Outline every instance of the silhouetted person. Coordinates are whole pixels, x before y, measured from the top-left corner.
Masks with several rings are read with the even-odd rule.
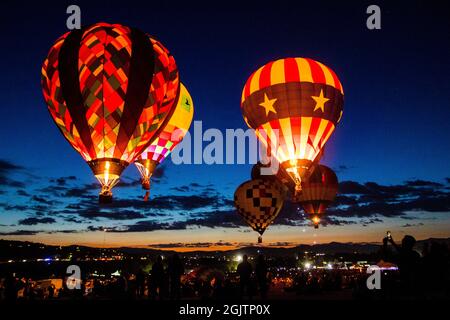
[[[151,291],[151,297],[154,298],[159,297],[157,298],[162,299],[162,295],[164,280],[164,269],[161,256],[158,256],[155,262],[152,267],[151,274],[151,281],[150,285]]]
[[[53,284],[51,284],[48,288],[48,299],[53,299],[54,297],[55,292],[55,288]]]
[[[392,238],[387,238],[387,237],[383,239],[383,248],[386,254],[387,250],[387,245],[389,241],[395,249],[396,253],[392,258],[393,262],[397,264],[399,268],[401,282],[403,289],[408,290],[407,292],[411,294],[410,290],[415,289],[415,283],[417,282],[418,270],[420,262],[420,254],[413,249],[416,242],[416,240],[413,236],[407,235],[402,239],[402,245],[400,246],[397,245]]]
[[[423,253],[422,263],[423,265],[424,283],[423,287],[428,290],[430,290],[432,294],[440,294],[444,293],[449,277],[449,271],[448,248],[444,245],[437,242],[432,242],[429,250]]]
[[[136,276],[136,294],[138,298],[140,298],[144,296],[145,288],[145,275],[141,268],[137,273]]]
[[[243,261],[239,264],[237,268],[237,272],[240,278],[240,292],[242,298],[246,292],[249,296],[251,293],[250,284],[251,286],[250,280],[252,271],[252,267],[250,263],[248,261],[248,257],[249,256],[245,255],[243,257]]]
[[[169,260],[168,270],[170,285],[170,298],[173,299],[179,300],[180,298],[181,277],[184,273],[184,266],[178,254],[175,253],[172,257],[170,261]]]
[[[256,263],[255,270],[258,286],[260,293],[262,299],[265,299],[267,296],[268,286],[267,271],[268,273],[266,262],[264,257],[261,253],[261,255],[259,255]]]
[[[220,277],[215,277],[213,282],[213,286],[212,298],[216,300],[223,300],[226,296],[224,287],[223,283],[223,279]]]
[[[122,299],[126,297],[128,289],[127,276],[126,278],[125,274],[123,274],[117,278],[117,297]],[[79,291],[81,291],[80,289]]]
[[[17,285],[15,277],[11,274],[8,274],[5,280],[5,299],[10,302],[16,301],[17,297]]]

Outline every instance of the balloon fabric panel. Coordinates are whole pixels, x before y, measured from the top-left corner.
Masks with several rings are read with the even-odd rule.
[[[132,161],[150,141],[159,124],[165,117],[173,104],[166,103],[165,108],[159,105],[165,95],[171,76],[177,74],[176,67],[166,68],[175,62],[166,49],[158,42],[146,37],[153,56],[146,59],[154,59],[154,74],[140,75],[136,78],[151,77],[151,83],[139,112],[125,119],[123,115],[129,87],[130,67],[133,56],[133,42],[131,38],[132,30],[125,26],[100,23],[84,30],[78,50],[78,65],[79,87],[83,100],[82,109],[89,128],[88,132],[93,146],[89,148],[80,136],[79,123],[74,122],[61,90],[59,63],[60,50],[70,32],[66,34],[56,41],[43,65],[42,72],[42,83],[44,95],[50,112],[56,123],[64,135],[74,148],[88,161],[100,158],[115,158],[128,162]],[[137,93],[144,88],[137,85]],[[175,87],[179,81],[175,79]],[[127,123],[133,123],[126,128]]]
[[[278,215],[282,207],[284,199],[284,192],[281,185],[278,183],[273,181],[262,179],[256,179],[245,182],[238,187],[234,195],[234,203],[238,212],[252,229],[262,235],[267,227],[271,224]]]

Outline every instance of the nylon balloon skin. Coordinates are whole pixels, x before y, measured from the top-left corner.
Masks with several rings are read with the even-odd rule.
[[[302,179],[306,179],[314,164],[318,159],[324,146],[334,131],[343,114],[343,102],[344,94],[342,85],[335,73],[329,68],[320,62],[305,58],[287,58],[273,61],[260,68],[251,75],[244,86],[241,101],[241,109],[245,122],[256,131],[256,135],[269,150],[296,183],[296,187],[300,189]]]
[[[150,190],[150,178],[157,165],[163,161],[183,139],[190,127],[193,118],[194,106],[192,98],[185,86],[181,83],[179,94],[176,101],[177,101],[172,114],[167,118],[167,122],[162,126],[159,134],[150,145],[137,159],[135,163],[141,175],[143,189]]]
[[[333,170],[323,165],[318,165],[309,178],[307,182],[303,182],[302,187],[302,192],[298,197],[297,201],[301,204],[305,212],[318,219],[320,215],[324,214],[327,208],[334,200],[338,191],[338,180],[336,175]],[[318,223],[320,220],[317,220],[317,225]]]
[[[275,220],[282,208],[285,194],[281,184],[271,179],[253,179],[255,180],[246,181],[237,188],[234,195],[234,204],[239,214],[252,229],[262,235],[268,226]]]
[[[55,42],[43,64],[41,81],[44,97],[51,115],[61,132],[71,145],[88,163],[104,189],[105,194],[109,194],[124,168],[130,163],[151,143],[157,130],[173,107],[173,103],[179,89],[179,80],[178,71],[174,58],[162,44],[139,30],[118,24],[98,23],[88,27],[66,33]]]

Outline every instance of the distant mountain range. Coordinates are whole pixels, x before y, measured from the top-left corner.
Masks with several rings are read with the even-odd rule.
[[[48,257],[55,257],[66,258],[72,256],[98,256],[102,254],[145,255],[170,254],[176,252],[169,250],[163,250],[148,248],[132,248],[128,247],[110,248],[106,249],[72,245],[70,246],[57,246],[31,242],[4,240],[0,240],[0,262],[5,262],[11,259],[40,259]],[[252,246],[224,251],[202,251],[200,250],[181,253],[186,256],[199,255],[220,255],[224,256],[242,254],[256,255],[260,253],[271,256],[287,256],[299,253],[310,252],[332,255],[340,254],[347,255],[353,254],[364,255],[376,254],[380,249],[380,244],[370,243],[346,243],[332,242],[327,244],[305,245],[300,245],[288,248],[272,247],[260,247]],[[425,242],[440,242],[450,246],[450,238],[437,239],[436,237],[418,241],[416,247],[419,252],[421,250]]]

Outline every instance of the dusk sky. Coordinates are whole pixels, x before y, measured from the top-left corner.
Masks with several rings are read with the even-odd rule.
[[[307,57],[320,61],[334,70],[342,82],[345,92],[344,115],[328,144],[322,163],[334,169],[341,183],[339,196],[319,229],[315,230],[295,207],[288,203],[276,221],[264,234],[264,243],[268,245],[289,245],[304,243],[380,241],[389,229],[396,240],[409,233],[420,239],[432,237],[450,237],[450,95],[450,52],[448,11],[440,1],[432,5],[427,1],[366,2],[318,1],[273,2],[254,1],[244,5],[230,2],[226,5],[187,2],[130,1],[70,1],[25,3],[14,1],[3,2],[0,17],[2,41],[0,91],[1,96],[0,141],[0,238],[59,244],[81,244],[103,246],[151,246],[163,248],[227,248],[256,242],[257,234],[244,225],[232,206],[233,194],[237,186],[250,178],[251,165],[175,165],[168,158],[156,174],[152,187],[151,201],[143,202],[138,173],[134,166],[129,166],[124,173],[121,184],[114,189],[114,203],[108,207],[99,207],[97,199],[99,187],[89,167],[62,136],[50,116],[39,85],[41,65],[54,41],[66,31],[67,5],[78,4],[81,8],[82,24],[86,25],[101,21],[134,26],[160,39],[175,57],[182,81],[190,91],[195,105],[194,121],[202,121],[203,130],[215,127],[223,132],[227,129],[247,128],[239,108],[242,89],[250,74],[265,63],[282,57]],[[371,4],[379,4],[382,15],[382,30],[368,30],[366,8]]]

